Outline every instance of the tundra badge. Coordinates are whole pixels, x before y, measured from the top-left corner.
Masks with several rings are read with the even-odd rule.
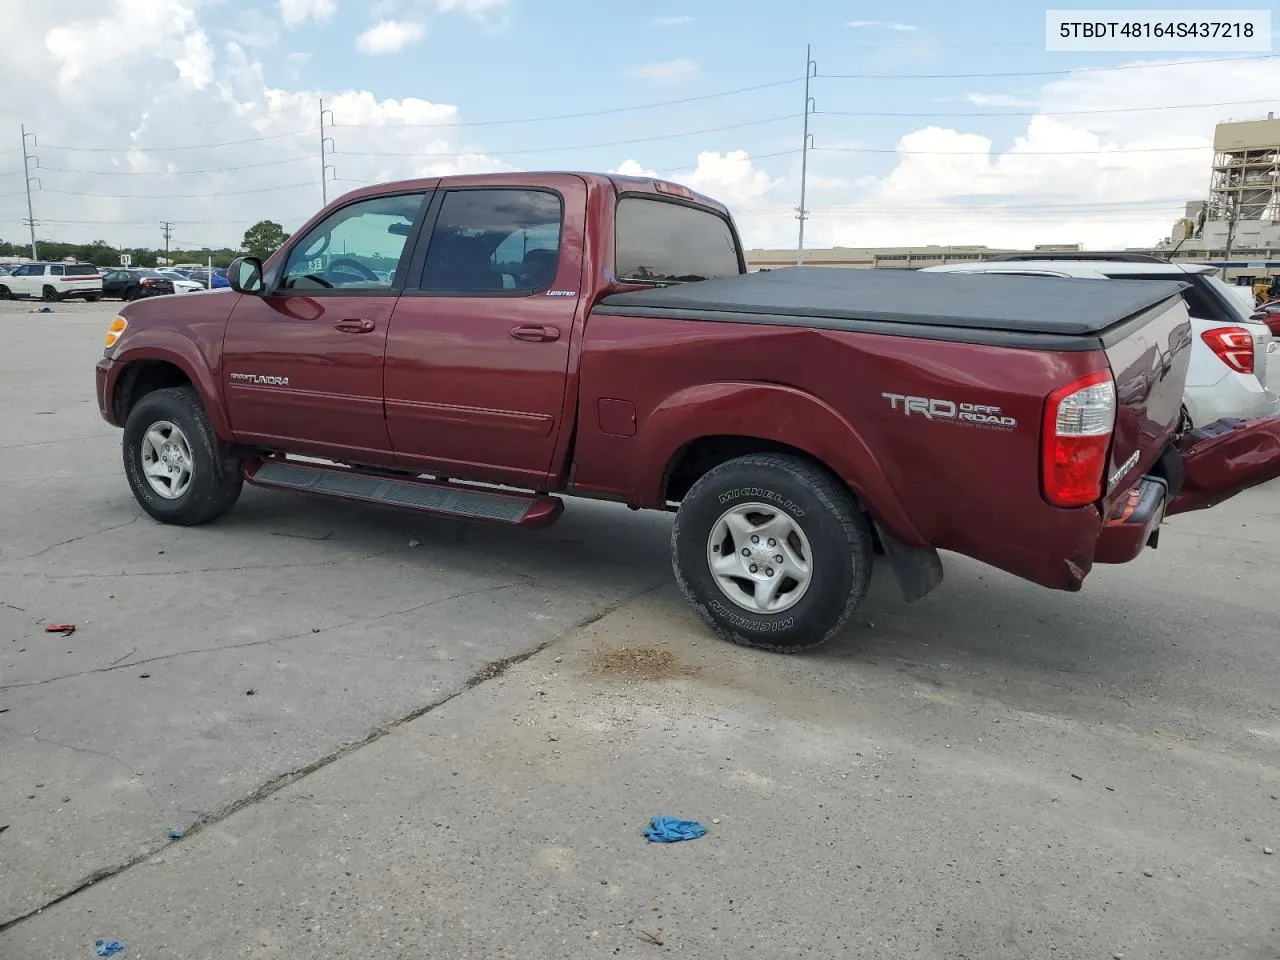
[[[233,373],[229,375],[230,380],[237,382],[259,385],[288,386],[289,382],[289,377],[269,376],[255,374]]]
[[[887,393],[882,393],[882,397],[889,401],[892,409],[902,410],[905,416],[919,415],[930,421],[940,421],[1012,430],[1017,424],[1016,419],[1005,415],[999,406],[965,403],[957,403],[953,401]]]

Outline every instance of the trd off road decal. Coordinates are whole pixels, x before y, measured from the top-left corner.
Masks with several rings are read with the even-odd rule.
[[[963,425],[978,426],[1009,430],[1017,426],[1016,418],[1005,415],[999,406],[956,402],[942,399],[882,393],[882,397],[889,401],[892,409],[899,410],[907,417],[919,416],[932,422],[949,422]]]

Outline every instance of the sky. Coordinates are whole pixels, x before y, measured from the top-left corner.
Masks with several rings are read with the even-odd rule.
[[[1166,237],[1184,202],[1207,194],[1214,123],[1280,111],[1280,56],[1225,53],[1150,54],[1045,52],[1045,6],[1026,0],[884,4],[808,0],[804,5],[752,0],[656,0],[638,5],[558,0],[63,0],[8,5],[0,78],[0,240],[26,240],[20,125],[29,132],[38,238],[160,247],[166,220],[176,247],[236,245],[250,223],[270,217],[292,230],[321,208],[320,100],[327,110],[328,200],[368,182],[466,172],[567,169],[656,174],[716,197],[730,205],[748,247],[795,247],[801,182],[806,44],[816,62],[808,157],[806,247],[940,244],[1140,246]]]

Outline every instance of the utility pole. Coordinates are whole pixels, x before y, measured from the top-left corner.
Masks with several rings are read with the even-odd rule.
[[[33,181],[42,187],[39,177],[32,177],[30,172],[32,164],[38,169],[39,162],[37,157],[28,152],[28,138],[32,147],[38,146],[36,134],[28,134],[25,130],[25,125],[21,125],[22,145],[26,194],[28,209],[28,217],[26,221],[30,229],[30,237],[32,256],[32,260],[39,260],[38,255],[35,228],[37,222],[34,217],[31,190]]]
[[[322,198],[322,206],[327,206],[327,185],[330,171],[336,180],[336,168],[326,162],[326,146],[331,150],[336,150],[336,144],[332,138],[326,136],[325,129],[326,114],[328,114],[330,126],[334,123],[332,110],[325,110],[322,97],[319,102],[320,108],[319,114],[320,126],[320,147]]]
[[[165,244],[165,254],[166,266],[171,266],[170,249],[170,241],[174,222],[165,221],[161,223]]]
[[[805,105],[804,110],[800,193],[800,205],[796,208],[799,227],[797,250],[797,265],[803,264],[804,246],[804,230],[808,212],[805,206],[807,183],[807,155],[812,146],[812,136],[809,131],[809,117],[815,111],[816,103],[810,95],[810,80],[816,76],[817,66],[811,55],[811,45],[806,45]]]

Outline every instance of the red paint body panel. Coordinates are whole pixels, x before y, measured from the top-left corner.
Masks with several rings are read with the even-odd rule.
[[[566,411],[567,376],[583,281],[583,253],[586,234],[587,186],[582,177],[564,175],[539,178],[538,186],[553,189],[563,200],[560,255],[551,291],[570,291],[574,296],[550,296],[543,292],[524,296],[448,296],[406,292],[396,305],[386,349],[385,380],[386,420],[398,465],[417,471],[532,488],[546,487],[561,430],[573,419]],[[439,189],[444,194],[457,182],[475,188],[510,183],[506,178],[469,177],[464,180],[442,180]],[[512,335],[521,327],[545,329],[547,340],[522,340]]]
[[[394,295],[327,297],[292,294],[285,296],[240,296],[226,326],[220,381],[234,440],[245,445],[335,459],[353,458],[376,464],[393,463],[383,407],[383,362],[391,316],[397,301]],[[374,328],[368,333],[341,332],[334,323],[346,319],[369,320]],[[234,375],[287,378],[287,384],[275,385],[236,381]]]
[[[1039,423],[1047,390],[1107,366],[1102,352],[1048,353],[878,335],[712,322],[658,320],[601,315],[591,317],[582,364],[581,407],[589,409],[627,384],[641,424],[633,439],[608,435],[585,419],[578,434],[575,492],[599,493],[649,507],[662,505],[665,467],[680,449],[698,437],[721,435],[765,438],[798,447],[828,464],[854,489],[879,522],[903,544],[954,550],[1061,588],[1075,577],[1062,566],[1064,556],[1087,572],[1100,522],[1096,509],[1060,510],[1040,498]],[[886,392],[916,394],[998,406],[1019,422],[1014,430],[1002,430],[909,418],[880,395]]]
[[[99,365],[100,387],[99,405],[104,415],[115,426],[124,426],[116,411],[117,389],[129,366],[140,361],[163,361],[179,367],[199,392],[215,430],[224,441],[232,438],[218,376],[221,366],[222,340],[227,318],[239,297],[229,291],[217,290],[212,292],[143,299],[129,303],[119,313],[128,318],[129,326],[111,354],[112,362],[105,370]]]

